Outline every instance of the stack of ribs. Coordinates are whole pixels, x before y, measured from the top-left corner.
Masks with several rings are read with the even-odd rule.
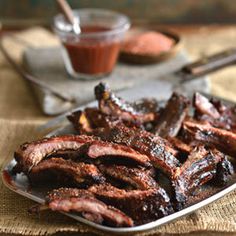
[[[15,153],[15,159],[17,163],[13,170],[17,173],[23,172],[28,178],[31,186],[49,185],[52,190],[46,197],[45,204],[32,207],[29,211],[34,212],[44,209],[50,209],[54,211],[71,212],[76,213],[88,220],[100,224],[116,227],[128,227],[145,224],[178,211],[187,206],[190,198],[207,185],[226,185],[234,173],[234,169],[231,160],[236,154],[236,107],[225,105],[218,101],[209,99],[198,93],[194,94],[192,102],[187,98],[175,92],[163,107],[155,99],[144,99],[134,102],[128,102],[115,95],[106,84],[101,83],[95,87],[95,96],[98,102],[98,107],[89,107],[72,113],[68,117],[78,134],[74,135],[71,134],[46,138],[21,145]]]

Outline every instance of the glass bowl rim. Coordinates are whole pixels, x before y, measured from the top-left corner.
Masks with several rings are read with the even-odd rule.
[[[111,36],[118,35],[126,31],[130,28],[131,22],[130,24],[130,19],[125,15],[111,10],[96,8],[83,8],[81,9],[74,9],[73,12],[75,16],[77,15],[91,13],[97,13],[101,15],[102,17],[102,14],[109,14],[115,16],[119,19],[121,19],[121,23],[116,27],[109,30],[104,31],[100,32],[94,32],[82,33],[78,35],[77,35],[70,31],[66,31],[58,28],[56,25],[57,22],[65,18],[64,17],[61,13],[60,13],[55,16],[53,21],[54,25],[54,30],[58,35],[63,34],[67,36],[71,36],[80,38],[93,37],[98,37]]]

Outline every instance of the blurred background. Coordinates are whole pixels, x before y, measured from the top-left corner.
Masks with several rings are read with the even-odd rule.
[[[144,0],[120,0],[116,1],[106,0],[67,0],[73,8],[84,8],[89,7],[106,8],[121,12],[131,17],[133,23],[140,24],[146,23],[165,24],[205,24],[218,23],[222,24],[229,23],[236,23],[236,0]],[[18,1],[14,0],[0,0],[0,21],[6,26],[13,26],[15,25],[24,27],[36,24],[50,25],[51,17],[56,14],[57,11],[54,0],[22,0]]]

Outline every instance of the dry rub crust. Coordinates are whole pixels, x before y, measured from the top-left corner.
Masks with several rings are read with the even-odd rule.
[[[93,133],[98,136],[102,139],[108,141],[126,145],[138,151],[139,152],[148,156],[152,165],[157,168],[166,173],[167,175],[172,176],[175,172],[176,169],[180,164],[177,158],[173,154],[173,149],[167,140],[155,135],[148,132],[133,128],[129,128],[123,125],[118,125],[114,127],[109,129],[103,129],[97,130]]]
[[[60,183],[66,185],[66,184],[71,186],[73,185],[79,187],[82,185],[86,184],[101,183],[105,182],[105,178],[94,164],[86,164],[82,162],[78,163],[70,160],[66,160],[61,158],[51,158],[42,161],[37,165],[32,168],[28,176],[32,185],[45,184],[45,181],[49,181],[55,183]]]
[[[82,145],[89,141],[95,140],[93,139],[95,138],[91,136],[81,135],[63,135],[61,136],[55,136],[48,138],[46,138],[35,141],[21,145],[14,155],[16,162],[17,160],[18,166],[18,171],[21,172],[27,173],[36,165],[41,161],[47,157],[55,153],[63,151],[75,151],[79,149]]]
[[[81,213],[83,217],[93,222],[102,224],[103,223],[111,226],[120,227],[129,227],[133,226],[133,220],[121,211],[100,201],[94,197],[92,193],[86,190],[78,189],[64,188],[60,188],[62,189],[54,190],[48,194],[47,199],[47,203],[50,209],[54,211],[73,212]]]
[[[89,191],[95,194],[96,197],[102,201],[108,204],[118,208],[124,212],[131,217],[134,221],[136,225],[138,225],[150,222],[167,215],[173,213],[173,209],[171,205],[170,200],[164,189],[159,187],[146,190],[134,190],[126,191],[107,184],[103,184],[99,185],[90,186]]]

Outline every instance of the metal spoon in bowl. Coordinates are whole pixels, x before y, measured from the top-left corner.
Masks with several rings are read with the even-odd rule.
[[[66,20],[72,25],[73,32],[78,35],[79,34],[81,33],[80,22],[79,17],[75,17],[71,8],[67,2],[66,0],[56,0],[59,7],[61,11],[64,15]]]

